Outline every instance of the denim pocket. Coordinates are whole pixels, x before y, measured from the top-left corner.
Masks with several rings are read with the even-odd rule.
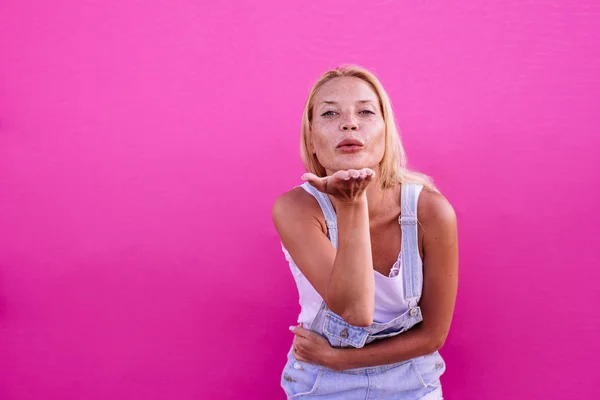
[[[369,383],[375,391],[373,394],[374,398],[379,398],[383,399],[392,398],[399,398],[414,399],[419,398],[421,393],[426,393],[427,391],[424,387],[418,371],[411,360],[404,362],[373,368],[369,375]]]
[[[330,311],[327,311],[324,322],[323,333],[332,347],[350,347],[361,348],[365,345],[368,335],[367,330],[361,327],[353,326],[347,323],[340,317]]]
[[[318,389],[320,380],[324,371],[321,367],[309,363],[298,361],[292,356],[288,354],[288,361],[285,366],[282,374],[281,385],[289,400],[290,399],[294,399],[306,395],[315,394]]]
[[[407,330],[403,327],[394,327],[393,329],[389,329],[375,334],[371,334],[367,337],[366,344],[370,344],[379,340],[386,339],[396,336],[405,332]]]
[[[432,354],[410,360],[423,387],[432,388],[441,386],[440,379],[446,368],[445,363],[440,354],[437,351]]]

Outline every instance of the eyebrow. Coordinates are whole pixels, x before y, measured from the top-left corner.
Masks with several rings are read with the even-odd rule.
[[[360,100],[356,102],[361,104],[368,103],[374,103],[374,101],[370,100]],[[338,104],[338,102],[334,101],[326,100],[321,103],[330,104]]]

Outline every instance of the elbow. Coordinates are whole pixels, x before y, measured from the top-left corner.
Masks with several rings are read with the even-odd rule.
[[[368,327],[372,325],[374,316],[372,309],[370,312],[368,308],[361,308],[359,309],[347,307],[342,308],[340,307],[336,307],[331,305],[327,305],[328,308],[343,319],[347,324],[358,327]]]
[[[363,312],[360,313],[349,311],[340,314],[341,317],[349,324],[353,326],[360,327],[370,327],[373,323],[373,313]]]
[[[358,302],[353,302],[349,304],[346,302],[340,302],[337,304],[330,298],[326,303],[327,307],[336,314],[341,317],[344,321],[350,325],[358,327],[368,327],[372,325],[374,321],[374,303],[366,301],[364,303]]]
[[[427,349],[426,353],[429,354],[433,353],[441,349],[444,344],[446,340],[447,335],[443,334],[444,335],[436,334],[432,334],[427,341]]]

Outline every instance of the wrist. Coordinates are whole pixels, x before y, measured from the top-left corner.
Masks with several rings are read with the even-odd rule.
[[[350,210],[363,208],[368,208],[368,203],[366,194],[366,190],[358,197],[351,199],[337,199],[339,207],[343,210]]]
[[[331,348],[326,357],[325,366],[335,371],[343,371],[345,369],[344,354],[345,356],[344,349],[335,348]]]

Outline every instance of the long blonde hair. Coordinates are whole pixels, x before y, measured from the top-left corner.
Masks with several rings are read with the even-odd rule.
[[[431,178],[424,174],[408,169],[406,154],[401,142],[398,129],[395,123],[390,99],[378,78],[374,74],[359,66],[352,65],[348,66],[342,66],[326,72],[316,81],[309,93],[303,113],[301,137],[301,157],[306,170],[320,177],[326,176],[326,170],[319,162],[310,145],[310,132],[313,115],[314,97],[317,90],[328,81],[340,77],[357,77],[370,84],[378,97],[385,125],[385,152],[379,165],[380,171],[380,183],[382,188],[389,188],[398,183],[408,182],[421,184],[430,189],[437,191]]]

